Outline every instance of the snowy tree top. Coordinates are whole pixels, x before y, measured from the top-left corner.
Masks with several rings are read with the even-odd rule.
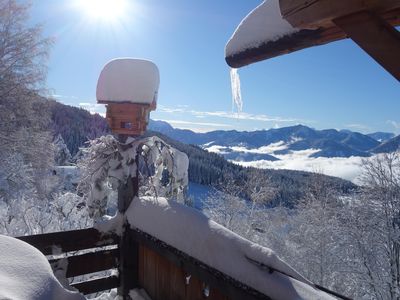
[[[225,57],[231,56],[249,49],[256,48],[267,42],[275,41],[284,36],[292,34],[299,31],[299,29],[293,27],[282,17],[279,2],[279,0],[266,0],[248,14],[241,22],[228,42],[225,49]]]
[[[142,59],[130,58],[118,58],[112,60],[105,65],[101,72],[98,80],[96,93],[97,101],[101,102],[105,101],[110,102],[127,102],[145,104],[150,104],[157,101],[157,96],[160,80],[158,67],[151,61]]]

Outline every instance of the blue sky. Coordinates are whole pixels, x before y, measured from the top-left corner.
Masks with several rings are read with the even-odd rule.
[[[67,104],[84,107],[92,111],[104,112],[104,106],[96,106],[95,91],[98,76],[104,64],[114,57],[135,57],[151,59],[159,66],[161,81],[157,111],[152,113],[152,118],[166,120],[176,127],[202,131],[221,129],[251,130],[287,126],[301,123],[318,129],[331,128],[345,128],[361,132],[386,131],[400,133],[400,84],[350,40],[342,41],[308,49],[255,64],[240,69],[242,96],[244,103],[243,112],[239,115],[232,111],[229,69],[224,60],[224,46],[243,17],[261,2],[257,0],[199,0],[195,1],[179,0],[125,0],[124,14],[106,21],[101,18],[93,18],[90,13],[91,8],[82,4],[85,0],[33,0],[30,23],[43,23],[44,35],[55,37],[55,44],[51,50],[47,85],[53,95],[60,101]]]

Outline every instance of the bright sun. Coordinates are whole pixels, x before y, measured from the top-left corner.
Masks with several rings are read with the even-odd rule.
[[[78,3],[80,9],[91,19],[100,21],[113,22],[118,20],[122,18],[126,10],[127,0],[79,0]]]

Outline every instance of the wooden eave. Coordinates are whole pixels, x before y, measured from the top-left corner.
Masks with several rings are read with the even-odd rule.
[[[328,43],[347,38],[351,38],[372,57],[396,78],[400,81],[400,34],[394,27],[400,25],[400,0],[309,0],[280,0],[283,17],[293,26],[301,30],[297,32],[283,37],[275,41],[268,41],[255,48],[250,48],[226,57],[226,61],[232,68],[237,68],[299,50]]]

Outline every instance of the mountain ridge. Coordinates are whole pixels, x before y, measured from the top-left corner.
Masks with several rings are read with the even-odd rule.
[[[242,185],[250,180],[255,176],[264,182],[272,185],[276,190],[276,195],[264,205],[270,206],[283,205],[290,207],[294,207],[305,195],[308,185],[314,176],[318,176],[330,186],[339,192],[346,194],[358,188],[355,184],[341,178],[311,173],[312,172],[289,170],[261,169],[247,167],[243,167],[228,161],[220,155],[215,153],[211,153],[196,145],[186,144],[175,140],[167,135],[157,132],[149,130],[145,135],[156,135],[164,139],[167,143],[188,155],[189,159],[189,181],[204,185],[217,187],[225,182],[230,178],[234,179],[236,184]],[[105,119],[98,115],[91,115],[90,113],[79,108],[68,106],[58,103],[53,103],[53,132],[61,135],[70,151],[78,145],[82,147],[89,138],[93,138],[110,133]],[[70,131],[67,126],[73,122],[77,122],[77,126],[72,126]],[[243,197],[248,198],[249,191],[244,191]],[[150,127],[159,129],[154,122]],[[168,123],[169,129],[173,128]],[[217,134],[223,134],[222,130]],[[157,124],[163,126],[165,124]]]
[[[262,154],[267,156],[263,159],[272,161],[280,158],[273,156],[286,154],[292,151],[302,151],[312,149],[318,150],[310,156],[313,157],[325,157],[329,158],[336,157],[350,157],[354,156],[365,157],[371,156],[378,151],[385,151],[391,149],[395,149],[395,146],[390,147],[388,146],[380,150],[379,146],[390,141],[389,137],[394,136],[392,133],[378,132],[367,134],[346,130],[327,129],[321,130],[314,129],[303,125],[297,125],[275,129],[251,131],[244,131],[230,130],[228,131],[218,130],[205,133],[198,133],[185,129],[176,129],[166,122],[152,119],[148,128],[158,131],[175,139],[181,142],[198,145],[208,150],[213,146],[217,146],[224,150],[219,153],[230,160],[245,161],[258,160],[257,158]],[[268,153],[256,153],[257,149],[270,145],[283,142],[286,148]],[[242,147],[244,151],[232,151],[232,147]],[[377,138],[385,141],[379,142]]]

